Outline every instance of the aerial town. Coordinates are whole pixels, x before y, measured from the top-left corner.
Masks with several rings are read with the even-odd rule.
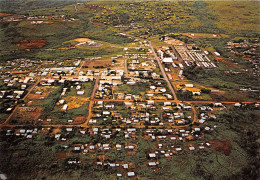
[[[259,131],[260,101],[259,70],[260,56],[259,28],[246,30],[251,24],[241,25],[239,32],[230,27],[220,7],[226,3],[237,11],[241,5],[247,7],[242,11],[253,11],[249,16],[260,15],[258,2],[220,2],[215,8],[217,15],[210,10],[214,5],[210,2],[145,2],[119,1],[115,4],[107,1],[41,1],[33,1],[1,2],[0,21],[1,50],[0,69],[0,132],[1,139],[0,152],[0,179],[164,179],[255,179],[259,178]],[[212,19],[198,21],[205,11],[193,12],[198,7],[204,8],[211,13]],[[211,24],[216,15],[221,21],[212,31],[203,29]],[[230,15],[229,20],[234,20],[234,26],[240,24]],[[259,27],[259,19],[252,23]],[[14,10],[17,5],[21,6],[21,10]]]

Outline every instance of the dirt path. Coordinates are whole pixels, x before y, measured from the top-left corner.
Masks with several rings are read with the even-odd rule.
[[[77,9],[77,4],[74,5],[75,11],[76,13],[80,11]]]
[[[97,76],[96,79],[91,96],[89,100],[89,104],[88,115],[86,116],[86,120],[83,124],[73,125],[63,125],[59,124],[55,125],[42,125],[45,127],[55,127],[59,128],[64,126],[65,127],[89,127],[89,120],[91,119],[92,115],[92,108],[95,101],[99,101],[122,102],[133,102],[133,100],[126,100],[106,99],[94,99],[95,93],[98,88],[99,81],[101,76]],[[187,103],[191,105],[194,116],[193,119],[194,120],[190,123],[193,124],[198,121],[197,110],[194,105],[195,103],[199,103],[212,104],[216,103],[218,101],[179,101],[177,97],[173,100],[154,100],[154,102],[170,102],[183,103]],[[26,125],[15,125],[7,124],[17,109],[20,105],[17,105],[12,112],[5,121],[0,126],[1,129],[3,126],[10,127],[23,127]],[[162,72],[167,83],[171,85],[166,75],[162,65],[159,59],[156,55],[152,46],[151,47],[156,58],[157,60],[160,68]],[[34,88],[38,85],[41,80],[41,78],[40,77],[21,100],[25,100]],[[245,104],[260,103],[260,102],[237,102],[227,101],[223,101],[219,103],[227,104],[231,104],[240,103]],[[186,124],[188,125],[177,126],[175,125],[171,125],[171,128],[181,128],[189,126],[190,124]],[[132,126],[139,128],[144,128],[145,126],[141,124],[137,124]],[[164,127],[156,126],[148,126],[151,128],[162,128]],[[169,86],[174,95],[176,96],[172,86]],[[103,127],[100,125],[94,125],[90,127]],[[125,125],[123,124],[119,126],[121,127],[125,127]],[[127,71],[127,67],[125,67],[126,69]]]
[[[95,81],[95,85],[94,85],[92,93],[90,97],[90,100],[93,100],[95,95],[96,90],[98,89],[98,85],[100,78],[100,76],[98,76]]]
[[[48,125],[46,124],[41,126],[46,127],[54,127],[58,128],[65,127],[90,127],[89,124],[89,120],[91,119],[92,115],[92,108],[95,101],[112,101],[116,102],[118,101],[125,102],[134,101],[132,100],[114,100],[112,99],[108,100],[96,99],[94,99],[92,100],[89,101],[88,117],[87,115],[86,120],[83,124],[71,125],[63,125],[59,124],[55,125]],[[202,103],[216,103],[213,101],[184,101],[181,103],[187,103],[191,104],[192,109],[193,113],[193,121],[190,123],[186,125],[179,125],[181,126],[172,125],[169,127],[174,128],[183,128],[189,126],[191,125],[189,124],[195,124],[193,123],[198,122],[198,116],[196,107],[192,104],[195,103],[199,102]],[[12,116],[10,115],[8,120],[6,120],[2,125],[1,123],[0,127],[4,127],[3,126],[12,128],[13,127],[23,127],[27,125],[16,125],[6,124],[10,118]],[[138,128],[145,128],[145,125],[139,124],[132,124],[133,127]],[[155,100],[155,102],[176,102],[176,100]],[[220,103],[227,104],[234,104],[239,102],[222,102]],[[149,128],[163,128],[165,127],[155,126],[149,126]],[[92,128],[97,127],[103,127],[103,125],[93,125],[91,126]],[[241,102],[247,104],[256,103],[260,103],[260,102]],[[123,124],[119,126],[121,127],[125,127],[127,125]]]
[[[81,124],[83,125],[81,126],[88,127],[89,123],[90,118],[91,120],[92,114],[92,109],[94,102],[95,101],[90,101],[89,103],[88,116],[85,123]]]
[[[84,64],[84,60],[83,62],[82,60],[81,65],[77,72],[74,76],[74,77],[78,77],[81,70]]]
[[[128,70],[127,63],[128,60],[126,58],[124,62],[125,68],[125,77],[128,78],[129,78]]]

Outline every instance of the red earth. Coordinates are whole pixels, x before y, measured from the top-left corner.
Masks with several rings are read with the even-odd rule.
[[[231,153],[232,146],[230,140],[223,141],[217,140],[210,140],[209,142],[214,149],[215,147],[215,150],[224,154],[227,156]]]
[[[0,17],[9,16],[13,15],[12,14],[0,13]]]
[[[29,49],[34,48],[41,48],[47,44],[47,41],[45,40],[23,40],[25,41],[15,42],[15,43],[18,47],[23,48]]]

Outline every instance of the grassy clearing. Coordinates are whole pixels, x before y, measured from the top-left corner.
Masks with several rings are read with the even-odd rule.
[[[140,94],[138,95],[145,93],[145,92],[147,88],[145,84],[141,83],[137,83],[136,85],[128,85],[124,84],[119,86],[118,87],[114,92],[117,93],[121,92],[119,93],[131,94],[135,95]]]
[[[260,12],[259,8],[260,2],[258,1],[218,1],[217,3],[213,1],[206,1],[206,4],[207,3],[211,13],[216,15],[219,21],[215,21],[214,24],[219,28],[227,30],[236,31],[242,30],[259,31],[260,26],[259,23],[259,18]]]
[[[85,82],[80,85],[81,87],[80,91],[84,90],[85,91],[84,95],[80,96],[83,97],[90,97],[91,94],[94,86],[94,82]],[[78,96],[77,94],[77,90],[75,88],[75,87],[71,89],[70,90],[67,94],[67,96]]]

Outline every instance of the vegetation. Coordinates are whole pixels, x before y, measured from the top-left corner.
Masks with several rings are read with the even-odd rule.
[[[118,92],[119,92],[127,94],[140,95],[144,93],[148,87],[148,84],[145,85],[144,83],[138,83],[134,85],[128,85],[124,84],[117,87],[119,88],[115,91]]]
[[[232,91],[250,87],[253,88],[258,88],[258,80],[250,75],[249,73],[243,72],[240,73],[235,75],[228,73],[224,73],[227,71],[226,67],[225,67],[212,70],[207,70],[200,68],[192,66],[191,67],[187,67],[184,71],[184,75],[189,79],[197,83],[211,87],[219,89],[228,91]],[[234,98],[233,96],[229,98]]]
[[[193,110],[185,110],[186,100],[197,100],[189,90],[177,90],[178,100],[164,108],[164,100],[148,106],[145,100],[147,91],[153,92],[151,86],[166,88],[166,93],[171,93],[157,65],[145,78],[144,71],[139,71],[139,78],[151,82],[147,83],[140,81],[133,85],[123,84],[116,87],[105,87],[109,99],[100,104],[101,99],[90,99],[94,84],[93,82],[80,82],[81,90],[85,90],[85,94],[77,97],[76,82],[66,80],[63,86],[55,84],[53,89],[48,89],[48,96],[39,95],[32,91],[30,95],[34,95],[32,102],[11,100],[0,100],[0,123],[10,115],[5,110],[18,104],[19,108],[27,110],[20,112],[17,119],[14,113],[7,125],[1,123],[0,140],[0,173],[6,174],[8,179],[117,179],[116,174],[121,172],[126,179],[126,173],[133,170],[136,174],[137,179],[255,179],[259,178],[259,120],[260,116],[259,109],[255,104],[243,104],[239,107],[230,104],[220,108],[215,107],[211,104],[202,104],[211,107],[212,111],[199,109],[200,103],[191,103]],[[4,69],[4,73],[0,72],[0,91],[11,90],[2,79],[8,78],[10,83],[15,82],[12,90],[21,90],[20,78],[25,74],[16,74],[11,78],[13,70],[24,69],[39,73],[45,68],[74,66],[77,59],[84,61],[92,58],[110,59],[117,56],[112,62],[124,62],[124,54],[143,54],[149,52],[149,39],[155,48],[167,45],[162,39],[167,38],[179,40],[189,44],[194,44],[209,52],[208,56],[218,67],[213,69],[200,68],[194,65],[185,68],[183,74],[186,78],[177,84],[192,83],[202,85],[201,94],[214,102],[228,101],[232,102],[259,101],[259,75],[253,76],[251,59],[233,55],[226,47],[228,41],[241,42],[246,39],[252,41],[259,38],[259,29],[260,1],[106,1],[62,0],[0,0],[0,70]],[[112,96],[116,93],[139,95],[142,102],[135,106],[126,106],[124,100],[115,102]],[[13,69],[11,65],[17,57],[40,61],[32,64],[36,67],[22,68],[28,66],[18,62],[20,67]],[[40,40],[47,43],[42,46],[20,46],[20,42],[29,42],[33,40]],[[64,101],[71,106],[65,111],[61,109],[65,104],[60,104],[62,89],[68,87]],[[78,45],[77,38],[85,38],[98,44],[91,46]],[[97,166],[97,161],[120,164],[120,168],[113,168],[108,165]],[[37,132],[19,135],[21,129],[35,131],[36,127]],[[155,72],[162,77],[158,80],[152,79],[151,72]],[[133,55],[132,60],[138,59],[142,63],[149,60],[145,57],[140,59]],[[174,68],[174,72],[169,70],[167,74],[178,74],[180,68]],[[154,161],[160,163],[155,167],[149,167],[148,163]],[[124,162],[134,166],[127,169],[121,167]],[[156,158],[150,158],[148,154],[157,151]],[[104,143],[112,146],[110,150],[102,148]],[[206,119],[204,123],[195,122],[196,112],[198,120]],[[211,93],[211,88],[220,89],[219,93]],[[44,64],[42,60],[51,60],[54,64]],[[175,152],[176,147],[183,147],[183,152]],[[134,151],[124,147],[128,145],[134,145]],[[98,127],[99,134],[93,132],[93,127]],[[197,148],[193,151],[188,150],[193,144]],[[115,149],[117,144],[122,145],[122,150]],[[128,129],[135,127],[136,131],[129,133]],[[197,37],[190,37],[186,34],[194,33]],[[219,38],[212,38],[212,34],[219,34]],[[173,70],[172,64],[163,66]],[[106,69],[120,69],[116,65]],[[188,134],[189,138],[185,134],[179,133],[181,129]],[[204,149],[198,149],[200,143],[204,145]],[[165,153],[172,153],[171,157],[165,157]],[[179,78],[169,80],[174,84]],[[184,124],[178,124],[180,128],[173,128],[179,122]],[[97,149],[91,152],[90,145]],[[250,49],[240,48],[238,52]],[[122,81],[126,82],[128,78],[124,77]],[[242,93],[240,89],[249,89]],[[201,127],[198,132],[194,127]],[[31,107],[39,109],[30,111]],[[165,138],[157,136],[170,135]],[[61,134],[60,139],[54,136]],[[221,56],[215,55],[216,50]],[[260,56],[258,51],[254,56]],[[254,66],[258,71],[260,66]],[[34,112],[36,119],[33,123]],[[169,139],[176,136],[176,140]],[[163,144],[160,149],[158,143]],[[212,144],[207,146],[206,141]],[[80,147],[79,151],[73,148]],[[67,161],[78,161],[72,163]]]
[[[141,131],[136,133],[137,138],[128,140],[115,135],[112,143],[134,143],[138,145],[138,149],[134,156],[127,155],[127,150],[118,151],[112,150],[106,153],[112,163],[114,161],[128,161],[136,164],[137,174],[144,178],[170,178],[173,176],[179,179],[205,179],[209,178],[220,179],[256,179],[258,175],[258,171],[257,167],[259,160],[259,155],[257,148],[259,145],[259,129],[254,123],[258,120],[260,115],[258,109],[252,105],[243,105],[241,108],[229,107],[229,111],[217,112],[217,119],[209,119],[207,126],[211,126],[216,125],[217,127],[211,134],[205,134],[205,139],[222,139],[231,141],[232,149],[229,155],[225,155],[217,151],[213,148],[208,148],[191,153],[175,154],[172,158],[168,159],[161,155],[158,155],[160,171],[154,171],[146,166],[148,153],[156,149],[156,141],[146,140],[141,136]],[[82,144],[91,143],[95,144],[100,142],[108,144],[108,140],[106,140],[99,135],[90,135],[88,132],[84,135],[80,134],[77,128],[73,128],[73,132],[67,132],[64,126],[60,132],[63,137],[70,138],[70,141],[60,142],[51,137],[52,129],[44,135],[38,135],[33,139],[25,139],[22,137],[10,136],[6,137],[2,130],[0,135],[1,151],[1,167],[2,171],[9,175],[10,178],[15,175],[14,171],[19,172],[21,177],[40,178],[51,178],[62,177],[63,179],[72,178],[78,178],[79,174],[81,178],[97,177],[104,178],[111,177],[113,179],[118,171],[112,168],[98,167],[94,165],[95,158],[105,152],[98,152],[93,158],[93,155],[83,155],[80,153],[74,153],[69,149],[63,149],[64,145]],[[82,162],[77,165],[68,165],[67,161],[76,158]],[[66,158],[60,159],[62,153],[72,153],[70,157]],[[169,140],[163,140],[159,143],[163,143],[172,144]],[[157,135],[162,134],[158,130]],[[20,164],[24,164],[21,169]],[[41,173],[38,173],[40,167]],[[200,139],[195,142],[200,142]]]

